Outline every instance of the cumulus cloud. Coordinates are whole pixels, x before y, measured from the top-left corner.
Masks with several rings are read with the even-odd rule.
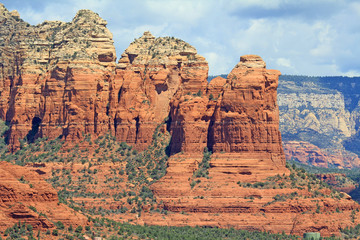
[[[65,0],[50,1],[46,0],[23,1],[19,0],[2,0],[6,7],[10,10],[17,9],[24,20],[32,24],[38,24],[45,20],[54,20],[71,21],[79,9],[90,9],[100,14],[101,17],[108,21],[108,26],[113,34],[118,57],[124,51],[133,39],[141,36],[143,31],[149,30],[156,36],[172,36],[180,38],[188,42],[198,49],[198,53],[206,57],[209,63],[210,75],[228,73],[236,65],[241,55],[250,54],[259,54],[267,63],[268,68],[278,69],[284,74],[319,75],[357,75],[360,71],[360,49],[358,45],[360,38],[360,3],[355,0],[320,0],[316,1],[308,0],[291,1],[285,0],[241,0],[216,1],[212,0],[172,0],[140,0],[126,1],[104,0],[85,0],[81,1]]]
[[[276,61],[276,62],[279,66],[283,66],[287,68],[292,68],[291,61],[289,59],[283,58],[278,58]]]

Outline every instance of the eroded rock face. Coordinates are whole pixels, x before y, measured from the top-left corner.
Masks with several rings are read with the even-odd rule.
[[[150,144],[152,140],[152,136],[155,128],[169,116],[170,108],[170,102],[177,92],[185,92],[191,94],[205,90],[207,84],[208,64],[202,56],[198,55],[196,49],[183,41],[179,39],[167,37],[156,38],[149,32],[145,32],[143,36],[131,43],[122,55],[117,66],[115,78],[112,87],[112,92],[110,104],[113,123],[111,127],[113,134],[121,141],[125,141],[131,144],[135,144],[138,149],[142,150]]]
[[[184,92],[195,93],[200,90],[205,91],[207,83],[208,65],[205,59],[197,53],[196,49],[183,41],[172,37],[156,38],[146,31],[143,36],[135,40],[121,56],[118,64],[115,63],[116,55],[111,33],[106,27],[107,22],[89,10],[80,10],[71,22],[48,21],[33,27],[7,11],[2,5],[1,45],[0,50],[2,62],[1,83],[0,117],[9,123],[11,129],[7,134],[8,142],[14,151],[19,145],[19,140],[24,138],[30,142],[39,137],[63,138],[70,144],[81,140],[85,134],[100,135],[109,132],[117,137],[118,141],[124,141],[135,145],[136,149],[143,150],[151,143],[154,130],[169,115],[171,99],[179,89]]]
[[[269,70],[265,69],[265,63],[259,56],[251,55],[241,56],[240,61],[228,76],[227,80],[220,78],[213,79],[209,84],[205,95],[200,92],[197,94],[184,94],[184,92],[178,92],[171,104],[171,125],[170,129],[173,137],[171,148],[173,153],[180,152],[200,152],[206,147],[214,152],[256,152],[271,153],[274,158],[274,163],[280,167],[284,166],[285,162],[281,142],[281,138],[279,128],[279,115],[276,97],[276,90],[280,73],[278,70]]]
[[[70,141],[80,139],[83,133],[90,133],[101,134],[108,130],[108,118],[106,111],[109,95],[109,82],[114,72],[116,55],[112,39],[112,35],[106,27],[106,22],[96,14],[88,10],[80,10],[70,23],[55,21],[48,21],[36,26],[32,26],[10,13],[1,5],[0,19],[1,23],[0,53],[2,65],[0,92],[1,90],[0,117],[8,122],[11,127],[8,137],[9,144],[15,148],[19,145],[19,139],[25,138],[30,142],[39,137],[45,137],[55,138],[61,136]]]
[[[222,78],[215,78],[209,84],[205,94],[186,94],[178,92],[172,101],[170,114],[171,122],[170,131],[172,135],[171,150],[174,155],[168,160],[167,174],[151,187],[157,198],[163,202],[165,209],[175,212],[187,212],[185,217],[171,217],[171,224],[178,224],[210,226],[231,226],[245,229],[291,233],[301,235],[305,232],[312,231],[320,231],[323,236],[334,234],[339,235],[338,231],[347,215],[341,221],[334,215],[330,223],[327,217],[317,216],[317,221],[312,221],[311,217],[298,214],[316,210],[310,199],[303,198],[272,205],[267,204],[281,195],[291,194],[310,195],[303,189],[299,191],[292,188],[270,189],[254,189],[238,188],[240,183],[258,183],[276,175],[286,176],[290,172],[285,167],[285,159],[282,147],[279,126],[279,112],[276,97],[276,91],[280,72],[275,70],[267,70],[265,62],[258,56],[249,55],[241,57],[239,62],[228,76],[226,80]],[[329,196],[328,191],[321,200],[315,200],[324,203],[324,209],[328,214],[336,209],[341,209],[348,213],[359,207],[351,198],[338,201]],[[205,160],[199,152],[206,147],[213,151],[207,170],[201,170],[201,164]],[[165,224],[159,219],[155,219],[156,224]],[[197,177],[200,171],[202,175],[207,177]]]
[[[316,174],[316,177],[327,183],[337,190],[343,192],[348,193],[346,194],[352,193],[350,192],[354,190],[360,185],[348,178],[347,178],[345,174],[335,173],[328,173],[326,174]]]
[[[240,62],[231,72],[228,76],[226,85],[224,89],[218,105],[214,114],[214,132],[210,144],[215,152],[223,151],[228,152],[253,151],[266,151],[274,153],[282,154],[281,139],[278,127],[279,123],[278,113],[278,108],[276,98],[276,90],[280,73],[278,70],[265,70],[265,63],[260,57],[251,55],[241,57]]]
[[[208,65],[205,59],[197,53],[196,49],[179,39],[167,37],[156,38],[147,31],[125,50],[117,64],[111,33],[107,30],[105,21],[92,11],[80,10],[71,23],[48,22],[35,26],[23,22],[16,13],[10,13],[0,4],[0,40],[1,76],[0,117],[9,123],[10,129],[7,135],[10,146],[16,149],[24,137],[29,143],[38,137],[63,138],[70,144],[77,144],[86,134],[101,135],[108,131],[120,141],[125,141],[139,150],[145,149],[152,141],[154,130],[165,122],[171,137],[167,174],[150,187],[165,208],[174,212],[187,211],[192,213],[185,223],[173,218],[170,223],[174,225],[198,225],[242,228],[292,233],[328,228],[327,233],[338,233],[343,217],[350,221],[350,211],[358,208],[357,204],[349,199],[342,199],[340,203],[329,198],[321,204],[323,208],[333,212],[338,206],[343,211],[330,223],[322,219],[320,224],[306,221],[312,220],[310,215],[298,217],[299,213],[308,210],[315,211],[315,204],[303,197],[300,204],[296,200],[271,204],[273,198],[280,194],[291,194],[295,189],[249,189],[237,183],[254,183],[276,175],[286,178],[289,172],[286,168],[279,129],[279,113],[276,96],[279,71],[266,69],[266,64],[258,55],[245,55],[226,78],[216,78],[207,84]],[[9,178],[10,183],[1,176],[8,176],[6,165],[0,178],[2,186],[0,206],[8,209],[1,212],[0,218],[26,216],[34,220],[38,216],[28,209],[27,201],[45,202],[51,205],[34,204],[38,208],[51,213],[48,209],[58,209],[52,216],[63,209],[56,207],[56,196],[47,185],[44,189],[16,182],[22,176],[18,173]],[[206,170],[206,177],[200,177],[202,182],[195,187],[191,185],[202,161],[202,154],[205,148],[214,152]],[[164,224],[163,218],[154,221],[150,213],[142,215],[143,223]],[[14,210],[9,210],[9,201],[21,201]],[[26,182],[37,177],[22,173]],[[51,226],[40,220],[33,225]],[[310,193],[305,190],[298,194],[305,196]],[[214,215],[222,212],[224,216],[214,217]],[[249,202],[249,198],[255,199],[255,203]],[[261,214],[266,212],[270,218]],[[82,223],[82,216],[77,222]],[[345,226],[353,226],[347,222]]]
[[[53,222],[61,221],[66,225],[85,225],[88,219],[80,213],[75,214],[74,211],[65,205],[59,203],[57,193],[38,173],[29,170],[23,167],[4,162],[0,162],[0,230],[3,231],[7,228],[12,226],[20,221],[32,225],[36,229],[45,229],[54,227]],[[46,214],[47,218],[40,214],[41,213]]]
[[[278,99],[280,111],[280,128],[283,138],[286,142],[285,149],[293,149],[285,152],[287,159],[299,159],[302,163],[307,162],[314,165],[323,167],[334,166],[341,168],[348,168],[357,167],[359,163],[357,152],[358,112],[357,104],[358,100],[358,87],[356,78],[327,77],[285,76],[281,76],[278,92]],[[307,160],[301,156],[301,152],[305,153],[306,151],[311,152],[311,157]],[[294,141],[298,142],[299,149],[296,150],[292,147],[296,145]]]
[[[312,166],[328,168],[328,167],[345,168],[351,168],[360,166],[360,160],[356,154],[350,152],[343,149],[322,149],[310,143],[303,141],[284,141],[284,149],[285,155],[287,160],[292,160],[297,161],[304,164],[312,165]]]

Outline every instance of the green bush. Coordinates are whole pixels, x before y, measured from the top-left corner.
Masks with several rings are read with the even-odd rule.
[[[75,230],[76,233],[81,233],[83,231],[83,227],[82,226],[78,226]]]
[[[55,223],[55,226],[58,227],[56,228],[61,230],[65,228],[64,224],[60,221],[59,221]]]
[[[58,229],[54,229],[52,232],[53,237],[54,236],[58,236]]]

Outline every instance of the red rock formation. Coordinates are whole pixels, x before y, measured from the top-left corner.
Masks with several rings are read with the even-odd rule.
[[[279,128],[278,108],[276,100],[276,92],[278,77],[281,72],[274,70],[265,70],[265,63],[260,57],[253,55],[242,56],[240,62],[230,73],[226,82],[220,78],[216,78],[211,81],[208,87],[206,96],[202,96],[201,91],[196,95],[188,95],[183,92],[179,91],[171,103],[172,108],[170,114],[172,123],[170,128],[173,137],[171,147],[173,153],[180,152],[200,152],[206,147],[214,152],[243,152],[270,153],[272,161],[277,168],[282,168],[285,164],[285,159],[283,153]],[[219,97],[215,99],[214,95]]]
[[[172,142],[171,149],[173,153],[184,152],[172,156],[168,161],[167,175],[151,186],[158,200],[164,203],[164,208],[176,213],[165,220],[168,225],[179,225],[231,227],[252,230],[282,232],[301,235],[305,232],[320,231],[323,236],[338,235],[339,229],[350,222],[348,216],[352,210],[358,208],[358,204],[348,199],[343,199],[339,202],[326,193],[324,198],[315,200],[322,203],[324,215],[317,215],[317,221],[312,220],[312,215],[299,213],[317,211],[311,199],[307,199],[311,194],[307,191],[288,187],[271,189],[259,189],[239,187],[239,183],[244,185],[264,181],[270,176],[290,174],[285,167],[285,158],[282,148],[279,127],[279,116],[276,98],[276,91],[279,72],[275,70],[265,70],[265,64],[259,56],[248,55],[242,57],[225,82],[224,79],[218,78],[209,83],[206,95],[187,95],[179,92],[171,102],[171,124]],[[199,169],[203,160],[201,152],[205,147],[213,150],[208,169]],[[277,196],[294,193],[302,197],[280,203],[272,203]],[[334,212],[336,208],[348,213],[342,215],[342,221],[336,213],[330,222],[326,214]],[[160,218],[144,218],[146,224],[166,224]],[[197,177],[198,171],[203,171],[207,177]],[[187,214],[181,217],[177,214],[182,212]]]
[[[334,166],[338,168],[351,168],[360,166],[360,160],[357,155],[344,150],[337,150],[335,151],[331,149],[322,149],[308,142],[300,141],[284,141],[284,149],[285,155],[287,160],[294,160],[304,164],[309,164],[318,167],[324,167],[326,168]]]
[[[240,62],[232,71],[228,76],[226,84],[214,114],[213,133],[210,139],[214,152],[226,151],[224,152],[263,151],[267,151],[272,153],[281,155],[283,154],[279,129],[278,107],[276,100],[276,90],[278,82],[279,71],[275,70],[265,70],[265,64],[260,57],[251,55],[241,57]],[[280,164],[284,164],[283,160]]]
[[[83,138],[83,134],[101,135],[108,131],[120,141],[125,141],[139,150],[145,149],[151,142],[155,128],[165,121],[172,137],[167,173],[163,178],[151,186],[158,200],[163,202],[164,208],[173,211],[178,218],[180,211],[190,212],[189,218],[173,219],[165,224],[177,225],[198,225],[242,228],[301,234],[305,231],[321,231],[328,235],[332,233],[339,234],[339,227],[355,225],[360,219],[350,223],[350,210],[358,209],[358,205],[349,199],[334,200],[329,197],[322,197],[320,205],[328,213],[339,207],[344,211],[329,222],[322,216],[320,222],[313,222],[312,213],[302,216],[299,212],[316,210],[316,205],[306,198],[311,193],[303,188],[298,193],[302,198],[281,202],[271,202],[277,195],[295,193],[294,188],[249,189],[237,183],[255,183],[276,175],[288,176],[290,171],[286,169],[279,128],[279,115],[276,97],[279,71],[265,69],[265,63],[259,56],[247,55],[242,57],[227,79],[216,78],[207,84],[208,64],[192,46],[178,39],[168,37],[156,38],[148,32],[132,43],[121,56],[119,63],[115,65],[115,53],[111,34],[106,28],[106,22],[93,12],[86,10],[80,10],[71,23],[46,22],[38,26],[29,26],[17,16],[13,16],[0,4],[0,51],[2,60],[0,109],[0,117],[9,121],[10,130],[7,134],[10,143],[15,149],[19,144],[19,139],[26,137],[30,143],[37,137],[64,138],[71,145]],[[3,186],[3,217],[29,216],[33,220],[37,215],[26,209],[34,199],[36,208],[46,212],[51,219],[58,219],[52,212],[67,211],[56,207],[56,194],[18,184]],[[205,168],[201,168],[203,151],[206,147],[214,153]],[[152,219],[144,215],[139,221],[164,224],[164,219]],[[25,207],[20,204],[12,211],[8,205],[9,199],[22,202]],[[33,221],[34,225],[51,226],[41,219]],[[322,194],[331,194],[325,189]],[[201,177],[195,175],[202,170]]]
[[[85,225],[87,221],[86,217],[79,213],[75,214],[74,210],[71,209],[65,205],[59,203],[57,194],[50,184],[46,183],[38,173],[30,171],[24,167],[18,166],[5,162],[0,162],[0,231],[4,231],[7,228],[12,226],[20,221],[33,225],[34,228],[39,229],[53,228],[53,222],[61,221],[66,225]],[[42,214],[46,214],[45,218]]]
[[[347,178],[345,174],[333,173],[329,173],[325,174],[316,174],[316,177],[327,183],[335,189],[342,192],[349,193],[358,187],[359,185],[352,180],[348,178]]]
[[[19,144],[19,140],[25,138],[31,142],[38,137],[47,137],[54,138],[62,136],[69,141],[82,139],[82,133],[93,133],[98,135],[108,131],[109,118],[106,114],[106,108],[109,98],[109,84],[115,68],[115,50],[112,39],[112,35],[106,27],[106,22],[93,12],[86,10],[80,10],[71,23],[65,23],[57,21],[48,22],[35,26],[31,26],[19,18],[14,18],[1,4],[0,8],[1,16],[1,44],[0,48],[2,67],[0,75],[1,83],[0,117],[10,123],[10,130],[7,135],[10,145],[15,149]]]
[[[195,93],[200,90],[205,91],[207,82],[208,65],[204,58],[197,54],[196,49],[183,41],[172,37],[156,38],[147,32],[140,38],[131,43],[122,55],[117,66],[115,62],[115,50],[112,39],[112,35],[106,27],[106,22],[96,14],[88,10],[80,10],[70,23],[48,21],[36,26],[31,26],[18,18],[14,18],[1,4],[0,47],[0,57],[2,61],[0,77],[0,89],[2,93],[0,99],[0,117],[11,125],[7,135],[11,148],[16,149],[19,145],[19,140],[25,138],[30,142],[39,137],[64,138],[70,144],[81,140],[84,134],[101,135],[109,131],[120,141],[125,141],[133,145],[139,150],[145,149],[151,142],[154,129],[169,115],[170,108],[169,103],[180,87],[183,92]]]
[[[168,163],[167,174],[152,186],[155,196],[164,204],[164,208],[173,212],[164,218],[146,214],[142,216],[142,220],[147,224],[186,226],[232,227],[240,229],[267,231],[278,233],[296,234],[301,236],[305,232],[321,232],[321,236],[339,235],[339,229],[348,226],[355,226],[359,220],[356,218],[354,223],[351,222],[351,211],[359,208],[358,204],[352,200],[344,198],[339,200],[331,196],[327,188],[324,197],[310,197],[308,190],[287,187],[272,189],[249,188],[245,187],[248,182],[254,183],[260,181],[266,182],[265,178],[275,173],[274,169],[269,171],[269,166],[273,166],[269,155],[266,159],[263,153],[218,153],[211,156],[208,178],[194,178],[199,163],[202,162],[202,156],[179,154],[172,156]],[[278,196],[294,193],[299,197],[277,202],[273,200]],[[281,175],[284,170],[278,170]],[[320,210],[315,216],[318,207]],[[241,188],[238,183],[242,184]]]
[[[170,109],[169,103],[177,91],[185,92],[191,94],[205,90],[207,83],[207,79],[208,65],[204,58],[197,54],[195,48],[186,43],[181,40],[169,37],[161,38],[156,38],[146,31],[143,36],[135,41],[126,49],[121,58],[117,67],[115,79],[112,85],[112,92],[110,104],[111,110],[111,115],[114,122],[112,132],[120,141],[125,141],[131,144],[135,144],[136,148],[142,150],[148,146],[151,142],[153,133],[156,127],[168,117]]]

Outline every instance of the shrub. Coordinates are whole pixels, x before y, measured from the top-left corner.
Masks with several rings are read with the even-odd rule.
[[[52,232],[53,237],[54,236],[58,236],[58,229],[54,229]]]
[[[76,233],[81,233],[83,231],[83,227],[82,226],[78,226],[75,230]]]
[[[55,226],[58,228],[56,229],[61,229],[61,230],[65,228],[64,224],[60,221],[59,221],[55,223]]]

